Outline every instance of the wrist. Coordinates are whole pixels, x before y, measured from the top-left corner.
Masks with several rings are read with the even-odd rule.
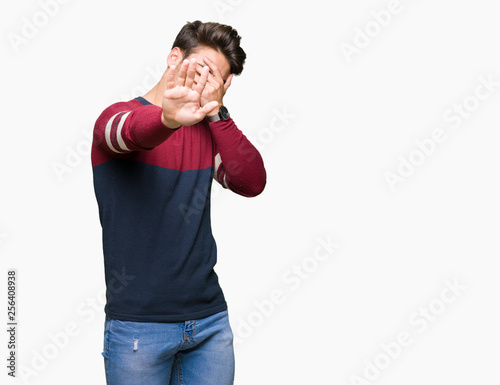
[[[179,128],[182,126],[177,122],[173,120],[167,119],[166,119],[164,115],[162,113],[161,119],[163,124],[168,128],[174,130]]]
[[[207,114],[207,116],[214,116],[218,115],[220,108],[223,105],[222,102],[219,102],[218,107],[213,109],[210,113]]]
[[[223,120],[227,120],[229,117],[229,113],[226,107],[222,105],[221,104],[217,110],[217,113],[212,115],[207,115],[206,118],[209,123]]]

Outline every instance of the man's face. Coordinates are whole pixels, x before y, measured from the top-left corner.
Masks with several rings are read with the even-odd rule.
[[[225,82],[227,78],[230,74],[230,65],[228,61],[223,54],[216,50],[212,48],[204,46],[198,46],[186,59],[196,58],[201,71],[202,66],[205,66],[206,64],[203,59],[205,56],[212,60],[216,64],[219,69],[221,73],[222,78]],[[179,56],[176,70],[180,70],[180,65],[183,60],[182,56]]]

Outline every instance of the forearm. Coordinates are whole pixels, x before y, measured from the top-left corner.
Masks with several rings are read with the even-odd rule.
[[[258,151],[235,124],[233,120],[231,118],[210,123],[209,124],[211,132],[222,161],[222,166],[216,171],[220,181],[234,192],[244,196],[251,197],[259,195],[264,189],[266,182],[266,173],[262,157]]]
[[[97,145],[102,149],[108,152],[119,153],[125,153],[133,151],[146,150],[152,149],[170,137],[175,131],[164,124],[162,117],[162,111],[161,107],[152,105],[142,106],[131,110],[121,106],[117,103],[104,111],[98,119],[95,126],[94,133],[94,139]]]

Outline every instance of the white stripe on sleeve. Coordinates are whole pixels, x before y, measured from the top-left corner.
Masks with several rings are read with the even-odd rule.
[[[117,128],[117,141],[119,146],[121,150],[126,151],[131,151],[126,145],[122,137],[121,132],[126,119],[131,112],[132,111],[129,111],[121,117],[120,122]]]
[[[111,129],[114,121],[117,115],[118,115],[123,112],[118,112],[120,113],[115,114],[108,122],[105,129],[105,136],[106,142],[109,148],[113,151],[117,153],[122,153],[122,151],[117,150],[113,145],[111,139]]]
[[[220,153],[217,153],[214,159],[215,166],[214,173],[214,179],[218,180],[217,178],[217,174],[219,167],[222,162],[221,158]]]
[[[218,179],[217,175],[220,164],[221,166],[222,160],[220,154],[221,153],[217,153],[214,159],[214,168],[215,166],[214,173],[214,179],[218,181],[220,183],[226,188],[228,188],[228,186],[226,182],[226,177],[225,173],[222,181]]]

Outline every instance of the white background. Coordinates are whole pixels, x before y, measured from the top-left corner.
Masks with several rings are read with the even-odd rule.
[[[112,103],[144,94],[161,77],[174,37],[186,21],[199,20],[227,23],[239,30],[248,59],[242,76],[235,78],[224,101],[239,127],[261,149],[269,179],[263,195],[248,199],[214,187],[212,219],[219,252],[216,270],[228,304],[233,333],[243,342],[236,344],[236,384],[461,384],[498,383],[500,321],[498,268],[500,219],[499,149],[499,84],[481,90],[481,101],[474,96],[483,79],[500,82],[500,63],[498,10],[492,0],[402,0],[388,19],[388,1],[215,1],[65,1],[49,17],[37,0],[17,2],[2,2],[1,17],[2,148],[0,152],[3,184],[0,203],[1,305],[6,317],[6,269],[18,269],[18,377],[10,382],[36,384],[105,384],[102,352],[104,271],[98,215],[88,151],[88,136],[99,113]],[[397,174],[402,162],[411,160],[416,166],[390,188],[386,173]],[[419,152],[416,141],[430,140],[435,129],[444,133],[440,144],[428,145],[428,155]],[[313,255],[326,255],[318,240],[329,238],[340,245],[319,263]],[[23,43],[13,44],[13,36],[22,37],[28,21],[39,25]],[[308,271],[300,278],[290,281],[294,264]],[[7,333],[2,331],[1,362],[7,358]],[[398,349],[393,342],[404,332],[411,342]],[[270,307],[268,302],[276,289],[282,293],[282,301]],[[465,104],[468,117],[459,118],[453,107]],[[67,327],[76,327],[76,336],[60,337]],[[270,125],[279,112],[294,116]],[[446,288],[446,280],[459,285],[454,294]],[[33,370],[22,381],[20,366]],[[432,323],[419,314],[428,307]],[[349,55],[341,50],[349,45],[358,51]],[[393,346],[392,358],[384,352],[384,346]],[[2,363],[2,384],[8,371]],[[57,349],[51,337],[60,336]],[[445,116],[461,123],[454,126]],[[257,309],[266,302],[267,311]]]

